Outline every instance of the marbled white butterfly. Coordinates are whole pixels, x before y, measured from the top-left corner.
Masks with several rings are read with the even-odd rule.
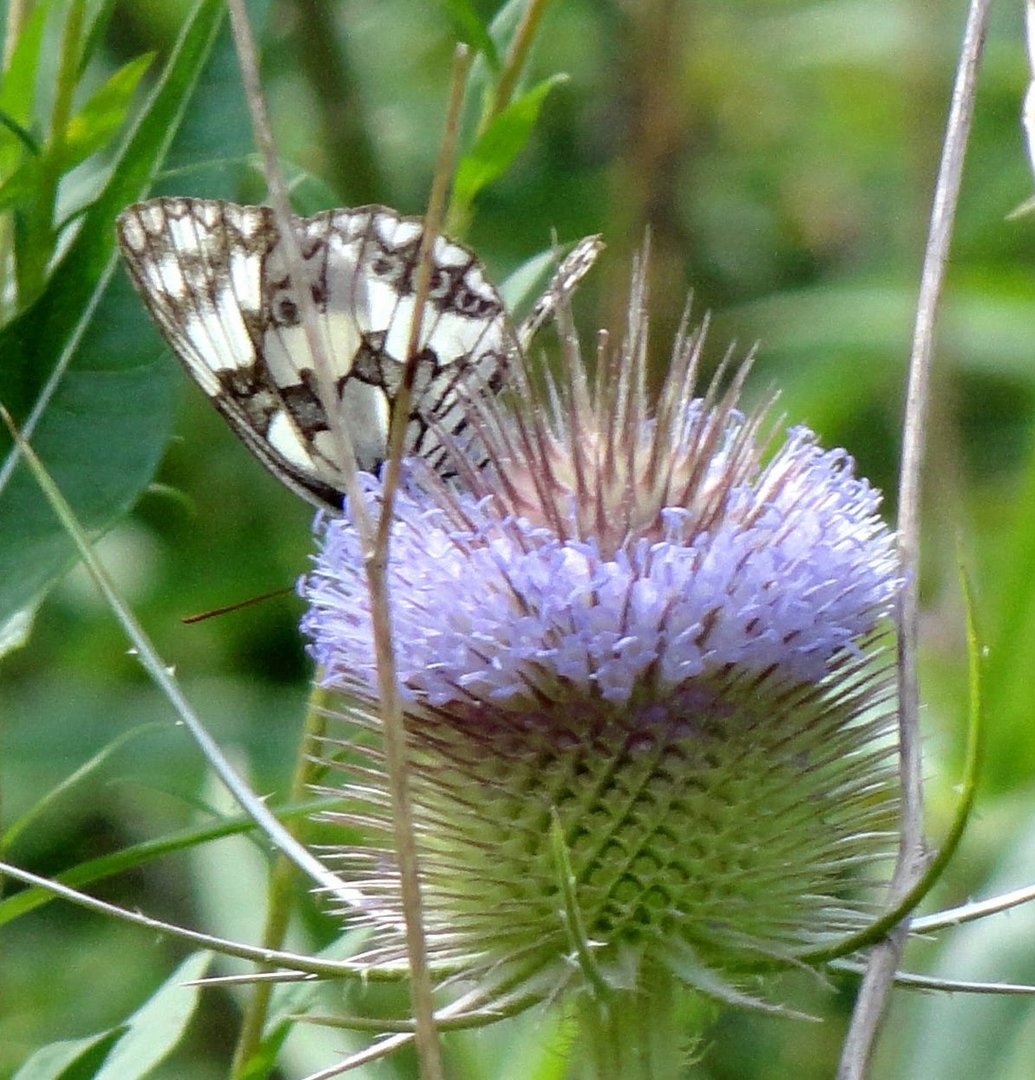
[[[241,439],[276,476],[315,505],[339,511],[342,503],[340,444],[331,425],[345,425],[361,469],[373,469],[385,458],[391,406],[401,381],[411,329],[422,222],[381,206],[331,210],[307,219],[293,219],[323,350],[334,376],[336,415],[329,415],[320,393],[297,295],[272,209],[195,198],[161,198],[130,206],[118,218],[118,240],[133,282],[174,352]],[[552,315],[558,299],[570,294],[592,264],[601,246],[597,238],[584,239],[559,266],[550,287],[516,331],[475,253],[440,235],[433,244],[431,285],[418,342],[416,371],[404,452],[421,455],[438,471],[447,471],[449,456],[440,433],[460,437],[466,425],[465,396],[500,389],[510,361]]]

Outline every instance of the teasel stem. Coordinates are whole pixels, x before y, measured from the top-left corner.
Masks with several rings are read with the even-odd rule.
[[[975,98],[977,77],[987,26],[990,0],[972,0],[969,8],[935,194],[924,261],[911,356],[903,439],[903,454],[899,492],[899,548],[906,579],[897,604],[899,667],[899,764],[902,793],[902,818],[899,852],[891,892],[892,902],[910,889],[922,875],[925,847],[923,833],[922,771],[919,735],[919,696],[917,672],[920,500],[925,425],[936,321],[944,279]],[[844,1045],[837,1080],[864,1080],[909,930],[905,922],[872,951]]]

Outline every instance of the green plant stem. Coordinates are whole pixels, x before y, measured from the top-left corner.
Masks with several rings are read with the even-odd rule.
[[[677,1080],[685,1075],[689,1056],[687,1034],[679,1030],[678,993],[675,978],[663,968],[652,966],[644,969],[639,987],[631,990],[609,990],[604,996],[595,991],[583,993],[576,1006],[577,1031],[572,1075],[580,1080]]]
[[[9,0],[5,24],[5,40],[2,61],[2,70],[6,73],[11,61],[12,55],[23,27],[31,12],[33,5],[33,0]]]
[[[15,49],[26,21],[31,13],[32,0],[9,0],[5,23],[5,32],[3,53],[0,70],[6,76]],[[11,217],[5,213],[0,219],[0,282],[5,283],[11,266],[11,256],[13,237]],[[6,322],[9,312],[4,304],[4,308],[0,313],[0,317]]]
[[[50,125],[50,145],[58,149],[64,142],[66,132],[72,113],[72,107],[81,53],[81,44],[85,15],[85,0],[71,0],[62,41],[61,52]]]
[[[478,134],[482,133],[494,117],[504,110],[510,102],[526,62],[540,23],[550,0],[531,0],[516,30],[507,53],[504,64],[489,106],[479,125]]]
[[[323,768],[317,759],[319,743],[326,731],[326,692],[315,685],[311,694],[288,797],[291,802],[304,800],[316,773]],[[297,872],[292,862],[279,852],[271,873],[268,889],[266,918],[262,938],[262,946],[280,950],[286,938],[297,882]],[[231,1068],[231,1080],[240,1080],[247,1075],[248,1064],[260,1047],[268,1015],[273,983],[257,982],[245,1009]],[[289,830],[295,838],[301,841],[307,818],[289,824]]]
[[[17,267],[19,307],[25,308],[42,290],[46,279],[46,272],[57,241],[54,223],[57,192],[62,172],[66,135],[71,116],[80,60],[85,17],[85,0],[72,0],[68,10],[62,40],[47,146],[40,160],[39,180],[33,199],[26,209],[24,239],[19,245]]]

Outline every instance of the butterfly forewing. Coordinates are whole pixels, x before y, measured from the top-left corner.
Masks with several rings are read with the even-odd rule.
[[[294,280],[272,209],[204,199],[163,198],[130,206],[118,218],[118,240],[134,283],[179,359],[250,449],[285,483],[317,505],[340,510],[343,490],[342,434],[346,434],[360,468],[374,470],[386,456],[391,407],[399,392],[410,347],[423,223],[381,206],[331,210],[307,219],[291,219],[301,256],[300,280]],[[429,290],[416,343],[413,387],[403,452],[421,456],[445,476],[452,472],[451,455],[458,447],[479,456],[478,438],[466,429],[472,397],[501,388],[509,362],[574,289],[601,249],[596,237],[582,241],[561,265],[549,288],[515,335],[499,296],[473,252],[440,235],[431,249]],[[317,353],[329,365],[328,378],[317,379],[312,334],[319,335]],[[301,321],[308,305],[316,317],[308,328]]]
[[[119,218],[118,238],[134,283],[181,362],[250,448],[274,473],[317,505],[340,508],[342,485],[336,424],[349,434],[360,468],[374,469],[385,456],[390,408],[401,382],[411,329],[422,224],[382,207],[336,210],[293,222],[302,256],[302,288],[308,289],[337,398],[326,407],[320,396],[297,283],[292,280],[272,210],[211,200],[167,198],[130,206]],[[417,367],[405,448],[444,469],[446,454],[437,433],[461,431],[465,413],[461,393],[499,385],[506,360],[515,347],[503,306],[475,256],[466,248],[440,237],[432,251],[431,287],[417,344]]]

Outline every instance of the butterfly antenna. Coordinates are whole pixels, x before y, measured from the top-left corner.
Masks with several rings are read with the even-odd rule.
[[[239,601],[203,612],[181,618],[181,624],[186,625],[192,625],[213,618],[238,611],[274,598],[294,593],[293,587],[284,587]]]

